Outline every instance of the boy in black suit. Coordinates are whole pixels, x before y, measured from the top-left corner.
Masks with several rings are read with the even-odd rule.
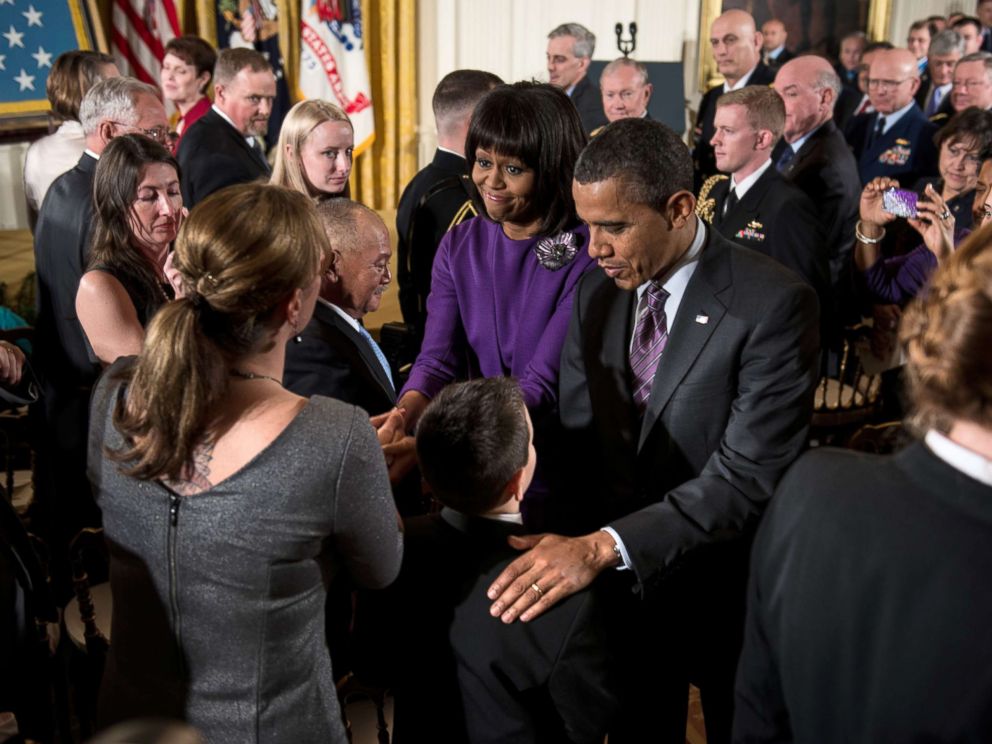
[[[400,576],[390,589],[363,595],[356,624],[361,647],[373,651],[376,658],[358,666],[359,675],[384,675],[395,696],[394,742],[412,741],[479,742],[601,742],[617,702],[607,681],[607,658],[594,593],[580,592],[534,623],[505,625],[489,615],[485,589],[517,553],[507,543],[507,536],[523,533],[519,505],[532,477],[536,461],[531,423],[516,383],[506,378],[492,378],[451,385],[432,401],[417,425],[417,451],[422,473],[443,507],[440,513],[407,520],[404,561]]]

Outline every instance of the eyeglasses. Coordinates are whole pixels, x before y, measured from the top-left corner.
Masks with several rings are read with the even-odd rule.
[[[886,90],[894,88],[909,80],[910,78],[899,80],[877,79],[869,79],[867,84],[870,89],[875,89]]]
[[[134,133],[140,133],[161,144],[168,145],[179,138],[177,134],[169,131],[166,127],[158,127],[151,129],[140,128],[133,125],[111,120],[112,124],[129,129]]]
[[[964,90],[981,88],[988,86],[988,81],[976,80],[954,80],[952,83],[953,87]]]

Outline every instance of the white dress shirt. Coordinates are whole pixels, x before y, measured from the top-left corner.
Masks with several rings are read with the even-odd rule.
[[[963,446],[934,430],[929,430],[925,437],[925,443],[934,455],[956,470],[988,486],[992,486],[992,461],[980,454]]]
[[[45,195],[54,180],[77,164],[85,149],[85,136],[80,123],[76,121],[66,121],[52,134],[43,137],[30,145],[25,155],[23,178],[26,198],[29,208],[35,212],[39,211]]]

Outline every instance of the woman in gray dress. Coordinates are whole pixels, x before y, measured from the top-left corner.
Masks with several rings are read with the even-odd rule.
[[[211,742],[346,742],[323,632],[325,586],[335,570],[343,568],[361,585],[376,587],[390,583],[400,567],[401,536],[379,443],[364,411],[327,398],[302,399],[281,387],[286,344],[309,320],[317,295],[324,234],[307,197],[279,187],[251,183],[220,191],[195,209],[180,233],[174,262],[183,284],[183,298],[163,307],[150,323],[141,355],[112,364],[93,394],[89,466],[111,553],[111,583],[114,599],[111,648],[101,694],[101,717],[104,724],[143,715],[187,719]]]

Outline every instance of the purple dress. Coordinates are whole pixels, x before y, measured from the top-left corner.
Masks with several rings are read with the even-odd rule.
[[[937,258],[923,243],[904,255],[887,258],[881,258],[864,272],[864,281],[873,301],[904,306],[918,294],[920,290],[927,282],[938,266]],[[957,228],[953,237],[954,246],[958,245],[970,234],[970,230]]]
[[[568,326],[575,287],[582,275],[596,265],[588,254],[589,234],[586,225],[574,226],[563,259],[574,253],[557,271],[543,266],[537,252],[551,243],[561,243],[559,237],[512,240],[505,235],[500,225],[478,216],[450,230],[442,240],[434,262],[424,343],[400,396],[408,390],[417,390],[432,399],[449,382],[472,377],[510,375],[519,381],[525,402],[534,417],[551,412],[556,404],[561,351]]]

